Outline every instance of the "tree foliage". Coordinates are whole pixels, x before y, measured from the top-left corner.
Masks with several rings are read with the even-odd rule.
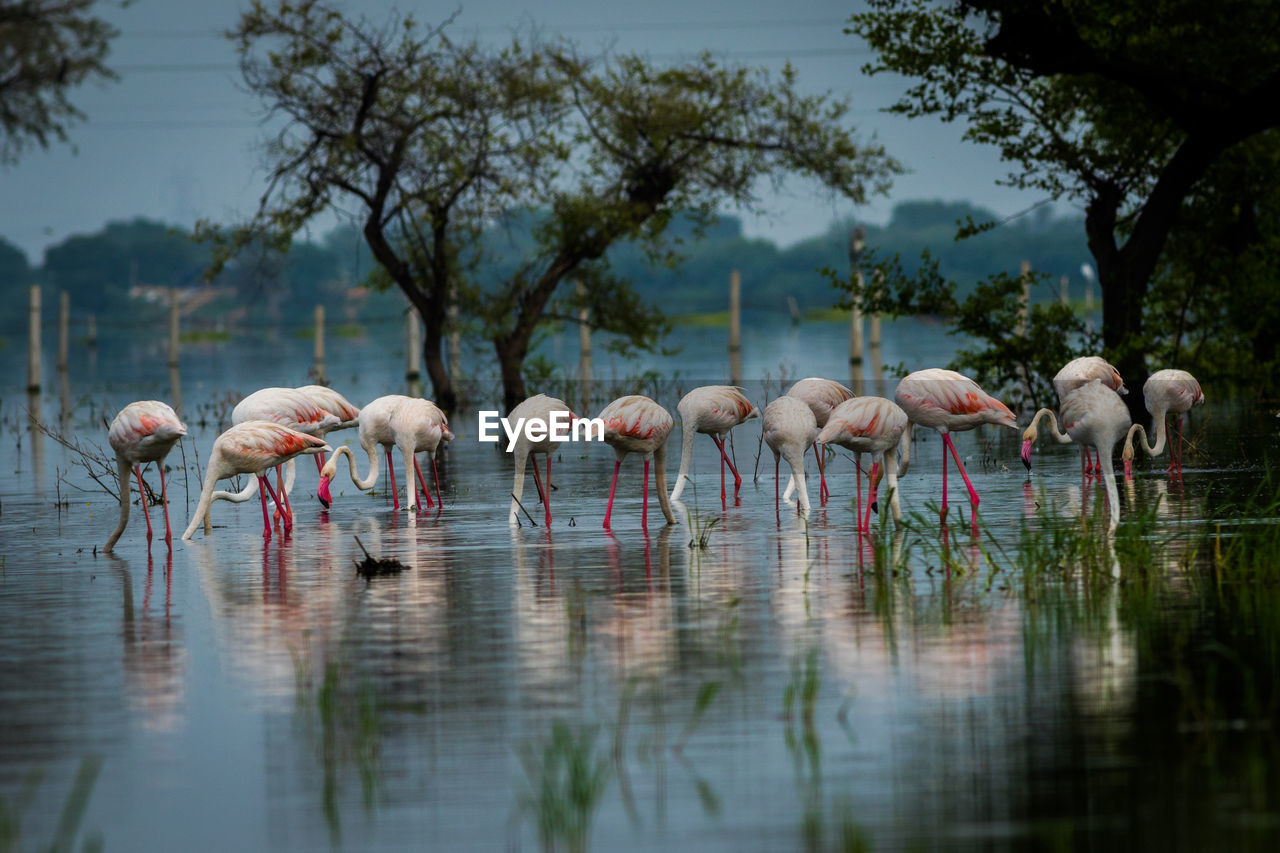
[[[89,79],[112,80],[117,76],[105,65],[111,39],[117,35],[115,28],[91,12],[96,0],[0,0],[0,164],[12,164],[28,146],[47,147],[53,141],[66,141],[68,126],[84,117],[69,99],[73,89]]]
[[[606,251],[620,241],[637,240],[661,257],[671,249],[661,238],[678,210],[705,222],[719,202],[753,203],[755,182],[799,171],[856,200],[884,186],[897,165],[878,148],[855,144],[842,102],[799,95],[790,71],[777,83],[747,70],[723,68],[708,58],[678,68],[658,69],[639,57],[585,58],[568,45],[515,41],[501,48],[452,41],[446,24],[424,29],[411,18],[392,15],[384,25],[349,17],[317,0],[272,4],[258,0],[231,34],[239,49],[245,81],[282,125],[266,147],[271,177],[254,219],[227,231],[205,223],[201,232],[218,240],[220,261],[264,236],[279,246],[324,210],[345,211],[358,222],[376,260],[424,319],[424,358],[437,400],[448,409],[456,402],[441,348],[451,303],[495,344],[509,407],[526,393],[521,368],[538,325],[581,303],[593,309],[593,324],[642,346],[651,344],[663,325],[659,313],[642,305],[609,266]],[[505,243],[478,239],[495,222],[518,237]],[[499,279],[476,273],[486,259],[508,272]],[[570,279],[585,285],[585,298],[566,286]]]
[[[940,6],[927,0],[870,0],[868,12],[853,16],[849,29],[866,39],[879,56],[866,71],[900,73],[914,80],[892,110],[908,116],[932,116],[966,123],[965,138],[998,147],[1012,169],[1004,182],[1082,204],[1086,212],[1086,231],[1102,288],[1104,346],[1131,385],[1145,380],[1152,337],[1144,332],[1144,309],[1169,236],[1191,194],[1226,151],[1280,123],[1280,6],[1261,0],[1240,0],[1225,7],[1207,0],[1093,0],[1028,4],[1010,0],[967,0]]]

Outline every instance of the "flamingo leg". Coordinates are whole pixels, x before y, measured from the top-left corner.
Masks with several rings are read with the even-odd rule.
[[[734,477],[735,485],[735,501],[738,500],[742,479],[732,460],[729,457],[724,446],[724,440],[718,437],[713,436],[721,453],[722,461],[722,502],[725,498],[723,479],[723,464],[727,464]]]
[[[642,528],[647,531],[647,509],[649,473],[650,462],[646,459],[643,464],[643,480],[642,503]]]
[[[434,453],[431,453],[431,459],[433,472],[433,476],[436,488],[437,514],[441,513],[443,506],[443,501],[441,495],[440,483],[438,474],[438,470]]]
[[[549,505],[550,481],[550,457],[548,453],[548,477],[544,488],[536,460],[533,460],[532,468],[535,482],[539,495],[544,507],[545,522],[548,528],[551,526],[551,513]]]
[[[431,495],[420,467],[416,455],[414,457],[414,469],[422,491],[425,496],[426,504],[428,509],[434,506]]]
[[[163,504],[166,528],[165,541],[171,545],[172,541],[167,496],[167,490],[165,474],[162,460],[156,463],[159,470],[162,487],[162,502]]]
[[[611,512],[613,503],[620,469],[621,459],[615,459],[615,467],[607,506],[603,524],[604,529],[610,529]]]
[[[317,469],[318,473],[322,472],[325,459],[325,454],[322,453],[313,455]]]
[[[552,459],[550,452],[547,455],[545,486],[545,491],[546,499],[544,503],[545,511],[545,520],[548,531],[551,525],[551,513],[549,501],[552,485],[551,473]]]
[[[271,529],[270,516],[267,507],[267,503],[268,481],[264,475],[258,474],[260,488],[259,489],[261,503],[264,523],[264,541],[269,541],[271,538]]]
[[[944,432],[942,449],[943,467],[942,500],[940,515],[940,521],[945,524],[948,508],[948,489],[947,480],[948,476],[947,471],[948,466],[947,449],[947,436]]]
[[[970,495],[971,505],[975,513],[979,503],[979,496],[968,478],[967,473],[948,434],[944,434],[944,444],[949,449],[960,472]]]
[[[285,510],[281,515],[283,522],[284,532],[286,536],[290,535],[292,530],[292,514],[286,502]],[[269,478],[262,478],[262,484],[269,493],[272,499],[276,504],[279,507],[284,499],[271,488]],[[265,513],[265,499],[264,501],[264,515]]]
[[[861,453],[855,453],[855,465],[856,471],[855,475],[856,487],[856,498],[855,517],[857,530],[861,533],[862,505],[862,489],[861,482],[862,474],[860,462],[861,458]]]
[[[398,492],[394,472],[394,467],[392,463],[392,454],[390,448],[386,449],[387,467],[391,485],[391,489],[393,496],[393,510],[397,513],[399,509]],[[411,472],[407,475],[412,476]]]
[[[147,527],[147,541],[150,542],[153,537],[152,525],[149,518],[148,503],[141,473],[141,466],[134,465],[134,472],[138,481],[140,502],[143,508],[145,518]]]
[[[817,461],[820,478],[820,491],[819,498],[823,506],[829,496],[829,491],[825,479],[825,447],[820,451],[816,443],[813,445]]]

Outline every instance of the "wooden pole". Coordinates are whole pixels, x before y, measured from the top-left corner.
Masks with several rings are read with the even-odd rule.
[[[419,396],[421,392],[421,324],[416,310],[411,305],[406,314],[406,371],[405,376],[411,396]]]
[[[741,352],[741,280],[740,271],[732,270],[730,279],[729,332],[730,379],[730,385],[740,385],[742,381]]]
[[[313,358],[314,364],[313,371],[316,384],[327,385],[327,379],[325,365],[325,308],[323,304],[316,304],[314,311],[314,354]]]
[[[60,295],[58,352],[57,371],[64,372],[68,370],[69,360],[69,346],[68,342],[69,336],[70,298],[66,291],[62,291]]]
[[[41,387],[42,368],[41,363],[41,293],[39,285],[32,285],[29,290],[29,337],[27,391],[29,395],[39,394]]]
[[[90,348],[96,348],[97,344],[97,336],[96,315],[90,314],[87,319],[87,343]]]
[[[881,315],[873,312],[870,316],[870,343],[869,348],[871,379],[875,393],[884,394],[884,370],[882,352]],[[882,274],[877,271],[876,276],[877,286],[882,282]]]
[[[458,328],[459,316],[459,307],[455,299],[451,299],[447,309],[447,316],[450,329],[448,340],[449,366],[451,379],[456,394],[460,394],[460,384],[462,380],[461,336]]]
[[[579,377],[582,399],[582,411],[587,412],[591,411],[593,373],[591,331],[589,323],[589,309],[584,306],[579,308],[578,315],[580,353],[579,362]],[[579,280],[575,285],[577,296],[585,301],[586,288]]]
[[[1094,324],[1093,319],[1094,305],[1093,284],[1091,280],[1086,280],[1085,285],[1085,292],[1084,307],[1086,318],[1086,329],[1088,333],[1092,333]]]
[[[1069,305],[1069,280],[1068,276],[1064,275],[1060,277],[1060,300],[1063,305]]]
[[[179,340],[179,305],[178,290],[170,287],[169,292],[170,299],[168,364],[169,368],[177,368],[179,364],[180,345]]]
[[[860,305],[861,295],[854,299],[851,310],[850,321],[849,354],[850,388],[860,395],[863,390],[863,364],[864,350],[863,317]],[[863,285],[863,276],[861,272],[856,272],[855,278],[860,295]]]

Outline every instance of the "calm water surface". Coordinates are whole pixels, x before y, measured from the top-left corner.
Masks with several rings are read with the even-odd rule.
[[[138,509],[113,558],[97,553],[119,512],[62,446],[24,430],[21,352],[0,350],[6,381],[0,420],[0,851],[100,842],[105,850],[414,849],[774,850],[1112,848],[1152,845],[1273,849],[1279,829],[1275,687],[1226,676],[1204,689],[1195,650],[1230,646],[1229,627],[1177,615],[1197,607],[1205,554],[1190,552],[1207,515],[1253,488],[1278,440],[1268,412],[1214,404],[1196,412],[1184,482],[1170,482],[1153,462],[1122,493],[1125,515],[1151,513],[1141,536],[1108,541],[1090,527],[1104,570],[1032,578],[1016,569],[1023,527],[1046,542],[1060,521],[1094,512],[1101,489],[1081,486],[1075,449],[1041,445],[1028,483],[1012,430],[963,434],[957,442],[982,497],[979,532],[970,526],[962,484],[952,478],[953,523],[942,532],[928,506],[939,498],[941,442],[922,435],[901,492],[909,529],[871,541],[852,535],[852,463],[832,466],[832,499],[806,523],[787,511],[774,517],[771,456],[757,459],[759,420],[735,431],[735,454],[746,479],[740,505],[720,506],[714,445],[702,438],[679,526],[640,528],[639,460],[624,463],[612,535],[600,530],[614,455],[602,446],[571,446],[554,459],[553,527],[508,527],[509,459],[475,440],[475,415],[457,416],[444,467],[445,512],[412,520],[383,494],[360,495],[342,475],[329,513],[315,501],[313,466],[300,464],[294,536],[263,542],[259,507],[215,504],[213,535],[147,548]],[[188,348],[180,385],[191,435],[169,458],[173,527],[185,528],[228,394],[307,382],[310,343],[286,338]],[[94,359],[77,351],[66,390],[49,377],[40,413],[69,436],[107,447],[102,419],[133,398],[173,399],[161,346],[106,340]],[[778,376],[843,375],[845,328],[812,324],[797,330],[756,327],[745,338],[753,396],[776,395]],[[374,336],[330,343],[329,377],[355,403],[402,390],[403,354],[385,351]],[[725,380],[721,330],[681,331],[682,355],[640,364],[682,377],[683,387]],[[944,362],[954,342],[911,322],[886,328],[885,362],[920,367]],[[367,581],[355,575],[356,537],[375,555],[400,559],[408,571]],[[1152,558],[1143,576],[1118,575],[1128,549],[1150,546]],[[638,365],[596,359],[600,380],[639,373]],[[546,345],[567,366],[576,358],[567,338]]]

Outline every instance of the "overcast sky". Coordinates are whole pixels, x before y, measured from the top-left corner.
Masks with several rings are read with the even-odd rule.
[[[241,90],[232,46],[219,34],[234,25],[244,4],[203,0],[138,0],[124,10],[103,7],[103,13],[121,29],[109,60],[122,79],[112,84],[86,86],[74,96],[88,118],[71,129],[71,144],[25,154],[16,166],[0,169],[0,234],[26,251],[32,264],[41,264],[44,248],[73,234],[97,231],[108,221],[144,216],[189,227],[199,217],[230,220],[250,213],[262,188],[260,106]],[[645,4],[612,0],[463,0],[456,2],[399,2],[421,21],[436,21],[460,9],[454,34],[503,41],[512,28],[535,23],[547,36],[558,32],[585,46],[646,53],[655,61],[675,60],[706,50],[735,63],[780,68],[787,59],[797,68],[801,88],[849,96],[860,134],[876,138],[912,171],[897,180],[891,195],[861,208],[826,198],[818,189],[795,182],[784,194],[767,196],[765,215],[747,221],[747,232],[787,244],[823,232],[835,218],[851,216],[884,223],[895,201],[923,198],[968,199],[1006,216],[1033,205],[1040,197],[995,185],[1005,172],[994,150],[960,142],[961,128],[927,120],[908,121],[879,111],[900,93],[902,81],[887,77],[866,78],[859,69],[870,57],[863,42],[842,32],[843,23],[858,3],[809,0],[789,4],[757,0],[651,0]],[[393,4],[361,1],[344,5],[378,17]]]

